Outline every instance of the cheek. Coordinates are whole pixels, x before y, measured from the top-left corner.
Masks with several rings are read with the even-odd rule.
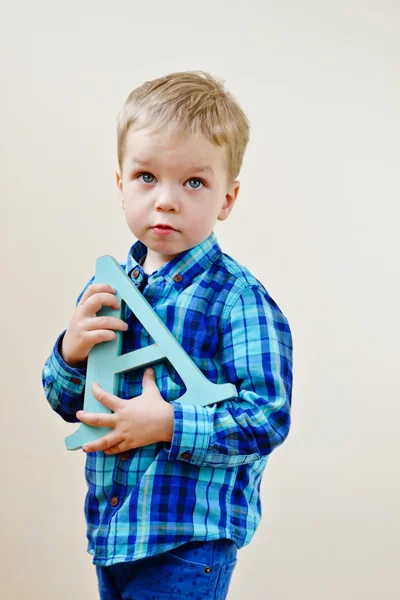
[[[133,226],[139,227],[145,224],[147,219],[147,215],[146,211],[140,204],[136,203],[125,204],[125,216],[126,220],[130,227]]]
[[[204,230],[208,228],[215,223],[213,219],[214,215],[212,210],[208,207],[203,207],[197,210],[193,213],[191,217],[192,229],[193,233],[198,233],[203,234]]]
[[[145,213],[145,209],[146,205],[143,198],[138,195],[129,194],[125,199],[125,209],[128,215],[134,215],[135,217],[139,217]]]

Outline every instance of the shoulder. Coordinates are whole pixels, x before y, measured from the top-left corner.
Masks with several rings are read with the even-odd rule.
[[[222,252],[218,262],[221,269],[224,269],[231,277],[236,283],[238,287],[256,287],[260,286],[263,287],[261,283],[250,271],[250,270],[235,259],[229,255]]]
[[[215,266],[218,271],[219,276],[224,279],[226,285],[230,291],[228,305],[232,306],[241,298],[260,296],[264,297],[270,304],[276,304],[265,287],[251,272],[248,268],[232,257],[225,253],[222,253]]]
[[[223,252],[218,262],[218,267],[229,282],[229,287],[230,291],[226,300],[221,322],[222,328],[226,325],[240,314],[243,320],[249,319],[253,316],[258,322],[262,322],[263,316],[269,324],[273,323],[282,332],[283,336],[288,338],[287,343],[291,345],[289,324],[287,318],[262,282],[255,277],[248,268],[230,256]]]

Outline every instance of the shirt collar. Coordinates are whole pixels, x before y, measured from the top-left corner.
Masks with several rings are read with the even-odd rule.
[[[196,246],[183,252],[173,259],[148,276],[148,284],[160,283],[162,279],[172,285],[176,285],[183,286],[193,280],[198,274],[207,269],[221,256],[222,252],[214,232],[212,232],[209,237]],[[139,239],[130,249],[128,254],[126,266],[126,274],[139,286],[143,279],[145,274],[140,263],[142,262],[147,252],[147,248]]]

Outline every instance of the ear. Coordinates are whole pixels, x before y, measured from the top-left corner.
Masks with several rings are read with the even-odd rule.
[[[123,190],[121,173],[120,172],[118,168],[115,173],[116,177],[116,182],[118,189],[120,193],[121,205],[124,210],[124,205]]]
[[[224,221],[229,215],[233,207],[239,192],[240,182],[236,179],[231,185],[226,194],[224,203],[217,218],[220,221]]]

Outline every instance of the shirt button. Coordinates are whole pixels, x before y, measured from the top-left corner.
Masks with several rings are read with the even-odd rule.
[[[131,452],[127,451],[120,454],[120,459],[123,461],[127,461],[130,457],[130,453]]]
[[[174,281],[178,283],[182,281],[182,276],[180,274],[176,274],[176,276],[175,274],[173,278],[174,280]]]
[[[136,280],[138,278],[140,274],[140,270],[139,269],[135,269],[133,272],[133,276]]]
[[[206,567],[204,570],[205,573],[208,574],[210,573],[212,569],[210,567]]]
[[[77,384],[81,383],[80,379],[76,378],[73,378],[71,379],[72,383]]]
[[[116,507],[119,501],[118,497],[115,496],[111,498],[110,502],[111,506],[115,507],[115,505]]]
[[[189,452],[185,452],[181,454],[181,457],[185,459],[186,460],[190,459],[191,458],[191,454]]]

